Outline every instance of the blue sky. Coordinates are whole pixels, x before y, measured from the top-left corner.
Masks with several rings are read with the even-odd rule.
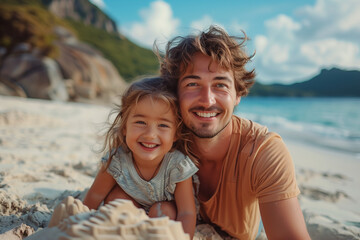
[[[253,61],[249,67],[254,67],[257,74],[257,80],[263,83],[291,83],[305,80],[317,74],[323,68],[339,67],[343,69],[360,69],[360,0],[274,0],[270,1],[264,0],[243,1],[239,0],[226,0],[222,1],[210,0],[156,0],[152,1],[138,0],[127,1],[119,0],[91,0],[115,20],[121,33],[137,44],[151,49],[155,39],[161,47],[170,39],[179,35],[188,35],[197,30],[204,30],[211,24],[221,25],[232,35],[240,36],[243,29],[251,39],[247,45],[247,52],[250,54],[256,51]]]

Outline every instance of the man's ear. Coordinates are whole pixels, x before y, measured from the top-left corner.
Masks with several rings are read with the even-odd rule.
[[[236,99],[236,106],[240,103],[241,99],[241,96],[237,96]]]

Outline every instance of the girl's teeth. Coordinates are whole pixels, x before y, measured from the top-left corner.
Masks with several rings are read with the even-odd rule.
[[[156,144],[152,144],[142,143],[142,145],[148,148],[153,148],[157,145]]]

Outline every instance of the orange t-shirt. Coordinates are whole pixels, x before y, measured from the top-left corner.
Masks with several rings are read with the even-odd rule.
[[[275,133],[268,132],[267,128],[248,120],[233,116],[232,121],[233,132],[232,134],[228,153],[223,163],[223,167],[217,188],[213,196],[207,201],[200,201],[200,213],[204,220],[215,224],[230,235],[239,239],[255,239],[258,230],[260,219],[259,203],[275,201],[296,197],[300,192],[296,183],[294,167],[291,157],[285,145],[280,136]]]

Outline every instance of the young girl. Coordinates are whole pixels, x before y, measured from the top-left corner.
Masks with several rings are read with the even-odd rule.
[[[113,123],[107,133],[104,147],[107,151],[107,155],[102,160],[103,164],[97,175],[84,200],[84,204],[91,209],[97,209],[102,202],[106,203],[117,198],[132,200],[136,206],[144,209],[150,217],[158,217],[166,215],[171,219],[181,221],[185,232],[192,238],[195,230],[196,214],[192,183],[192,176],[198,169],[192,161],[175,147],[185,152],[186,148],[182,134],[182,124],[178,113],[177,98],[168,91],[164,80],[160,78],[147,78],[132,84],[122,98],[122,105]]]

